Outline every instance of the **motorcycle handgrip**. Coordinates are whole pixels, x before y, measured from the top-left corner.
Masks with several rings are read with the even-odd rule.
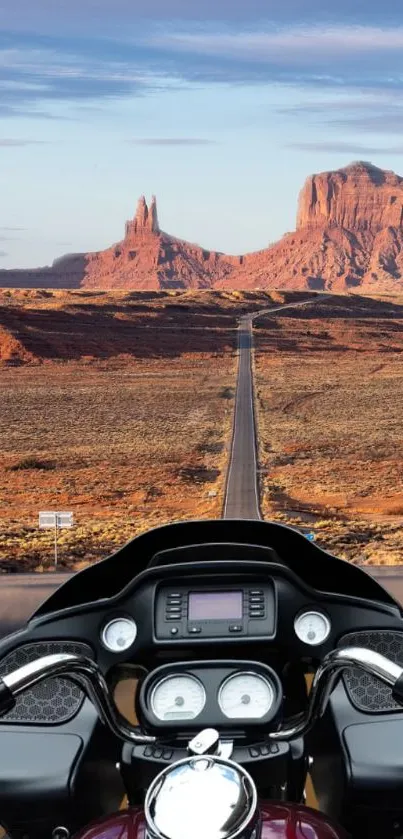
[[[392,689],[392,695],[394,700],[399,704],[403,705],[403,674],[395,682]]]
[[[0,678],[0,717],[7,713],[14,708],[16,703],[16,699],[10,689],[4,681],[4,680]]]

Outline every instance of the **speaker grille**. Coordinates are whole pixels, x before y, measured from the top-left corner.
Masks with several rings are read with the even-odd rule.
[[[393,700],[391,688],[375,678],[356,668],[352,668],[344,672],[343,680],[348,695],[351,701],[358,710],[368,713],[382,713],[397,711],[403,712],[403,707]],[[339,647],[352,646],[358,646],[371,649],[387,657],[397,664],[403,667],[403,633],[396,631],[380,630],[351,633],[343,637],[338,644]]]
[[[78,712],[84,699],[84,693],[68,679],[58,677],[46,680],[20,695],[17,699],[15,707],[0,719],[0,724],[9,723],[15,723],[51,725],[68,721]],[[40,657],[56,653],[71,653],[93,658],[92,650],[88,644],[65,641],[53,641],[32,643],[19,647],[8,654],[5,658],[0,661],[0,678]]]

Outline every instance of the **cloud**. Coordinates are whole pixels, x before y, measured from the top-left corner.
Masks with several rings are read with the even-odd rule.
[[[66,104],[72,109],[63,111],[65,118],[79,119],[84,107],[103,110],[116,99],[142,97],[152,92],[176,89],[203,84],[219,85],[272,84],[281,83],[308,90],[375,90],[401,94],[403,87],[403,9],[395,7],[400,16],[395,25],[370,25],[371,15],[365,12],[367,24],[347,23],[347,4],[342,0],[337,6],[344,9],[345,20],[319,23],[321,16],[317,15],[314,24],[296,23],[298,6],[318,11],[320,2],[270,2],[271,21],[267,22],[267,0],[254,6],[262,11],[259,26],[238,16],[242,5],[235,0],[208,4],[210,9],[223,9],[229,16],[228,20],[215,15],[215,22],[209,21],[207,10],[203,21],[196,23],[186,9],[191,6],[200,10],[200,4],[157,0],[143,6],[154,20],[141,20],[140,3],[123,0],[86,0],[84,14],[91,8],[105,21],[108,16],[121,23],[110,26],[106,37],[80,18],[80,37],[63,32],[60,17],[58,35],[12,34],[0,33],[0,116],[28,116],[61,119],[60,104]],[[55,0],[30,0],[39,15],[45,11],[51,18]],[[164,26],[155,13],[169,8],[183,11],[183,20],[176,20],[174,13]],[[74,15],[77,0],[69,0],[69,14]],[[14,0],[16,6],[29,12],[24,0]],[[123,25],[126,13],[131,19],[131,25]],[[295,17],[290,24],[290,9]]]
[[[323,0],[247,0],[205,0],[201,3],[190,0],[105,0],[69,0],[68,4],[52,0],[13,0],[12,3],[2,0],[1,5],[2,29],[45,33],[72,32],[83,34],[104,32],[107,36],[111,36],[130,27],[134,28],[143,20],[166,22],[176,21],[201,22],[212,21],[229,22],[260,22],[270,20],[275,23],[331,21],[345,21],[356,23],[360,18],[368,23],[393,22],[401,19],[401,0],[388,0],[388,4],[381,4],[372,0],[338,0],[337,4],[323,3]]]
[[[301,151],[323,153],[329,153],[340,154],[345,153],[357,155],[403,155],[403,146],[386,147],[378,146],[367,146],[352,142],[336,141],[327,141],[319,142],[313,141],[311,142],[298,142],[288,143],[285,147]]]
[[[4,251],[5,250],[0,250],[0,258],[2,257],[6,257],[8,256],[8,252]]]
[[[348,129],[352,131],[357,131],[366,133],[389,134],[394,134],[401,135],[403,128],[403,108],[384,109],[380,108],[378,113],[370,112],[367,115],[350,118],[341,118],[329,120],[328,124],[336,128]]]
[[[318,58],[329,58],[348,54],[358,59],[363,53],[376,54],[383,51],[391,52],[400,51],[403,47],[403,26],[387,28],[360,25],[352,26],[339,25],[327,27],[320,26],[308,27],[303,26],[274,29],[268,31],[206,32],[169,32],[157,37],[153,42],[173,50],[248,59],[257,62],[265,61],[271,63],[273,59],[282,64],[287,64],[291,58],[294,63],[297,56],[299,60],[307,59],[309,63]]]
[[[4,226],[0,226],[0,230],[3,231],[11,232],[18,231],[23,231],[27,229],[28,228],[20,227]]]
[[[33,140],[26,139],[12,138],[0,138],[0,147],[4,148],[11,147],[23,147],[31,145],[39,145],[46,144],[47,141],[37,140],[33,139]]]
[[[171,78],[162,60],[151,54],[146,47],[119,40],[90,38],[42,37],[32,35],[6,36],[3,31],[0,35],[0,116],[17,116],[52,117],[52,105],[61,103],[88,104],[96,106],[97,102],[106,102],[124,97],[142,96],[146,91],[166,89],[180,82],[180,76]]]
[[[132,139],[130,142],[135,145],[154,146],[202,146],[214,144],[218,141],[209,139],[197,138],[142,138],[138,139]]]

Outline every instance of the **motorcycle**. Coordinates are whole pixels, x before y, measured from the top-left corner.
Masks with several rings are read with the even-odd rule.
[[[259,521],[205,521],[169,524],[138,536],[110,557],[74,575],[50,596],[22,629],[0,642],[0,821],[11,839],[144,839],[320,839],[378,837],[395,839],[403,834],[403,619],[400,607],[386,591],[362,569],[333,556],[289,526]],[[307,805],[308,776],[317,798],[315,808]]]

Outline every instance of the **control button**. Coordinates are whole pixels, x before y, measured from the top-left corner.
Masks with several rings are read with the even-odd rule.
[[[255,602],[260,603],[264,602],[264,598],[263,594],[259,595],[252,595],[252,593],[249,597],[249,601],[250,603],[254,603]]]
[[[234,632],[234,633],[238,632],[242,632],[243,628],[242,625],[235,624],[229,626],[229,632]]]
[[[171,606],[167,606],[165,611],[166,611],[167,614],[170,614],[175,612],[179,614],[181,611],[181,607],[179,606],[173,605]]]
[[[153,749],[151,746],[147,746],[144,750],[143,754],[145,757],[149,757],[153,756]]]
[[[163,749],[158,747],[153,749],[153,757],[156,759],[161,759],[163,756]]]
[[[180,614],[174,613],[176,614],[170,614],[165,616],[165,620],[168,621],[176,621],[181,618]]]
[[[172,627],[170,630],[170,634],[174,636],[178,634],[178,628],[176,627]]]
[[[252,758],[256,758],[260,756],[260,749],[257,747],[250,747],[249,749],[249,753]]]
[[[261,755],[265,756],[270,754],[270,748],[269,744],[262,744],[260,748],[260,751]]]
[[[167,605],[181,605],[182,603],[182,599],[179,597],[168,597],[166,603],[167,601]]]
[[[251,595],[249,596],[259,595],[263,595],[263,590],[250,590],[249,594]]]
[[[182,593],[178,592],[169,592],[167,596],[171,598],[180,598],[182,597]]]
[[[264,617],[264,610],[250,610],[249,615],[251,618],[260,617]]]
[[[189,628],[189,632],[192,634],[200,634],[201,632],[201,627],[197,626],[193,626]]]
[[[279,747],[277,743],[272,743],[270,746],[270,753],[273,754],[278,754],[279,752]]]
[[[163,759],[165,760],[169,760],[172,758],[173,754],[173,750],[171,749],[164,749],[162,756]]]

